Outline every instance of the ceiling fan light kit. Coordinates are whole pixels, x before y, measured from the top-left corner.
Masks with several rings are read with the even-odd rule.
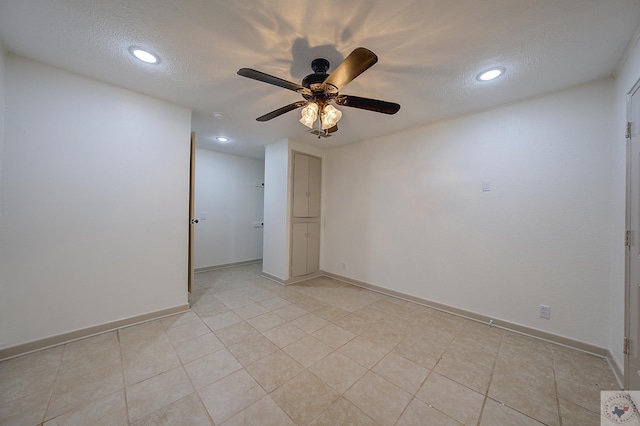
[[[330,103],[387,114],[395,114],[400,108],[400,104],[378,100],[340,94],[341,89],[377,62],[378,58],[374,53],[364,47],[359,47],[349,54],[345,59],[331,74],[327,74],[330,65],[327,59],[319,58],[312,61],[311,67],[314,72],[303,79],[301,85],[249,68],[242,68],[237,71],[238,75],[281,87],[301,94],[304,100],[287,105],[257,118],[256,121],[267,121],[293,110],[302,107],[300,122],[309,128],[311,133],[319,137],[328,137],[332,133],[338,130],[337,124],[343,113]]]

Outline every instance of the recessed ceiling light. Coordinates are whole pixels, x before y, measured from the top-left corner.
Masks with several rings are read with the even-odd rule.
[[[138,59],[146,63],[153,64],[157,64],[159,61],[158,57],[146,50],[142,49],[138,47],[131,47],[129,50],[131,54],[135,56]]]
[[[477,80],[482,81],[489,81],[494,79],[500,76],[505,72],[505,68],[503,67],[496,67],[489,69],[482,72],[477,75]]]
[[[218,142],[222,143],[226,143],[230,141],[230,139],[226,137],[222,136],[219,136],[215,138]]]

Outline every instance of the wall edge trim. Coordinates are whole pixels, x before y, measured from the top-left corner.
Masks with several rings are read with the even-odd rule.
[[[225,264],[214,265],[203,267],[197,268],[193,268],[195,273],[205,272],[232,267],[253,264],[262,262],[261,258],[259,259],[247,260],[243,261],[233,262]]]
[[[612,350],[609,349],[607,359],[609,365],[620,387],[620,389],[624,389],[624,371],[619,364]]]
[[[308,280],[314,278],[325,275],[324,271],[319,271],[306,275],[298,277],[286,279],[281,278],[271,274],[264,272],[261,273],[261,276],[265,278],[273,281],[285,286]]]
[[[13,358],[53,347],[62,345],[86,338],[98,335],[158,319],[190,311],[190,304],[184,304],[168,308],[101,324],[35,340],[2,349],[0,349],[0,361],[4,361]]]

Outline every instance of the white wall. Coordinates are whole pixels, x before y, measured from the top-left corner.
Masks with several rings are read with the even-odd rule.
[[[288,279],[289,273],[289,234],[288,230],[289,212],[288,206],[289,194],[288,186],[289,140],[285,139],[265,145],[265,169],[264,180],[265,184],[264,195],[264,229],[263,252],[263,272],[283,280]]]
[[[263,220],[263,210],[264,188],[254,186],[264,180],[264,161],[260,160],[232,155],[199,148],[196,152],[195,217],[201,219],[201,212],[206,212],[206,220],[200,220],[195,227],[195,268],[216,266],[262,258],[263,229],[254,227],[252,223]]]
[[[324,270],[400,292],[604,347],[609,346],[609,293],[611,241],[611,163],[612,79],[605,79],[530,100],[327,151],[325,158],[325,197]],[[539,319],[539,304],[551,305],[552,320]],[[492,191],[481,192],[481,182],[491,179]]]
[[[635,38],[635,44],[630,46],[629,55],[616,76],[615,83],[614,122],[611,144],[613,153],[612,171],[613,177],[612,253],[611,260],[612,269],[611,286],[611,326],[609,331],[610,339],[610,347],[620,370],[624,370],[624,356],[622,350],[623,346],[625,318],[625,248],[623,242],[624,231],[626,224],[625,216],[626,200],[626,149],[625,128],[627,120],[627,95],[640,77],[640,45]]]
[[[2,170],[2,198],[0,270],[2,293],[0,300],[0,349],[66,332],[187,304],[188,179],[190,111],[155,99],[22,58],[9,55],[6,59],[6,97],[5,146]]]

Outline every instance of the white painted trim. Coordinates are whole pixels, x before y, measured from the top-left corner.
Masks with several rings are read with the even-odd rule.
[[[209,266],[205,267],[195,268],[195,273],[205,272],[210,271],[227,268],[245,265],[253,264],[262,262],[262,259],[252,259],[254,260],[249,260],[229,263],[225,264]]]
[[[2,349],[0,349],[0,361],[2,361],[41,350],[69,343],[75,341],[135,325],[190,311],[190,306],[186,304],[131,317],[85,328],[48,337]]]
[[[624,372],[618,363],[612,351],[610,349],[606,358],[611,369],[614,374],[620,388],[621,389],[625,389],[624,382]]]
[[[263,272],[262,272],[261,276],[285,286],[293,284],[324,275],[324,272],[318,271],[307,275],[291,278],[285,280],[279,277]]]

